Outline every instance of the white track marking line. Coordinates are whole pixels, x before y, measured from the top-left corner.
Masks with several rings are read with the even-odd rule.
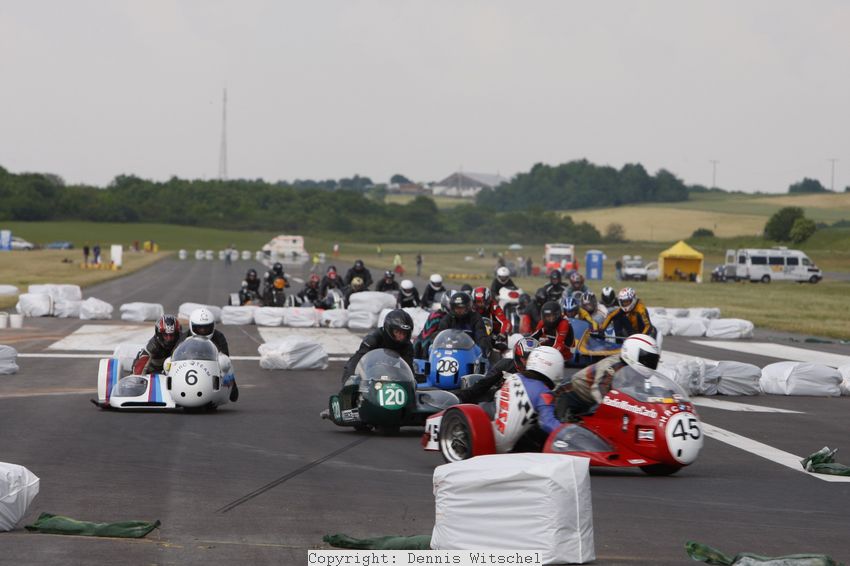
[[[704,433],[709,437],[784,466],[796,471],[824,481],[833,482],[850,482],[850,476],[836,476],[824,474],[816,474],[808,472],[801,466],[800,462],[803,458],[715,426],[704,422],[702,424]]]
[[[723,410],[743,412],[774,413],[805,414],[804,412],[743,403],[726,401],[707,397],[696,397],[691,399],[691,403],[698,406]]]
[[[121,343],[137,343],[146,344],[152,333],[150,325],[122,325],[86,324],[61,340],[50,345],[48,350],[106,351],[111,352]]]
[[[837,368],[846,365],[850,365],[850,356],[818,351],[775,343],[695,340],[691,340],[692,343],[704,346],[740,352],[785,360],[818,363]]]

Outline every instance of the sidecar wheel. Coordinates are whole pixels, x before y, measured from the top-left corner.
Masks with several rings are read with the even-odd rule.
[[[474,456],[472,432],[470,424],[467,419],[466,415],[459,411],[448,411],[444,416],[440,425],[439,440],[440,450],[445,461],[450,463],[465,460]]]
[[[649,475],[654,476],[668,476],[674,474],[680,470],[683,466],[676,466],[665,464],[655,464],[653,465],[641,466],[642,470]]]

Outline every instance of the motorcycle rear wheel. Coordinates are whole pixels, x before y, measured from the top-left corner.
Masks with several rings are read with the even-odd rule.
[[[667,464],[655,464],[640,467],[647,474],[653,476],[668,476],[674,474],[680,470],[683,466],[675,466]]]

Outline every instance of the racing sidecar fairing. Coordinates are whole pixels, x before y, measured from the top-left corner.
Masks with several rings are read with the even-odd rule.
[[[170,360],[166,362],[166,371],[162,373],[122,376],[121,363],[117,358],[100,359],[98,375],[98,400],[94,403],[100,407],[125,410],[152,409],[174,409],[180,407],[188,409],[213,408],[229,402],[235,383],[235,377],[228,357],[220,354],[208,338],[190,337],[176,348]]]
[[[585,367],[594,363],[606,357],[619,354],[621,349],[621,344],[609,340],[605,338],[600,338],[593,335],[591,326],[587,321],[579,319],[569,319],[576,340],[572,359],[566,362],[567,367]]]
[[[421,388],[437,388],[449,390],[462,388],[462,379],[465,375],[486,373],[489,365],[481,350],[467,333],[461,330],[453,329],[447,329],[438,334],[431,347],[428,360],[414,359],[414,364],[417,374],[425,375],[425,382],[417,385]]]

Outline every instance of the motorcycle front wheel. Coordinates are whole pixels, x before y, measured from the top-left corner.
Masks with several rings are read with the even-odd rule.
[[[465,460],[470,458],[474,455],[473,452],[471,427],[465,415],[459,411],[448,411],[443,418],[440,425],[439,444],[441,453],[445,461],[450,463]]]

